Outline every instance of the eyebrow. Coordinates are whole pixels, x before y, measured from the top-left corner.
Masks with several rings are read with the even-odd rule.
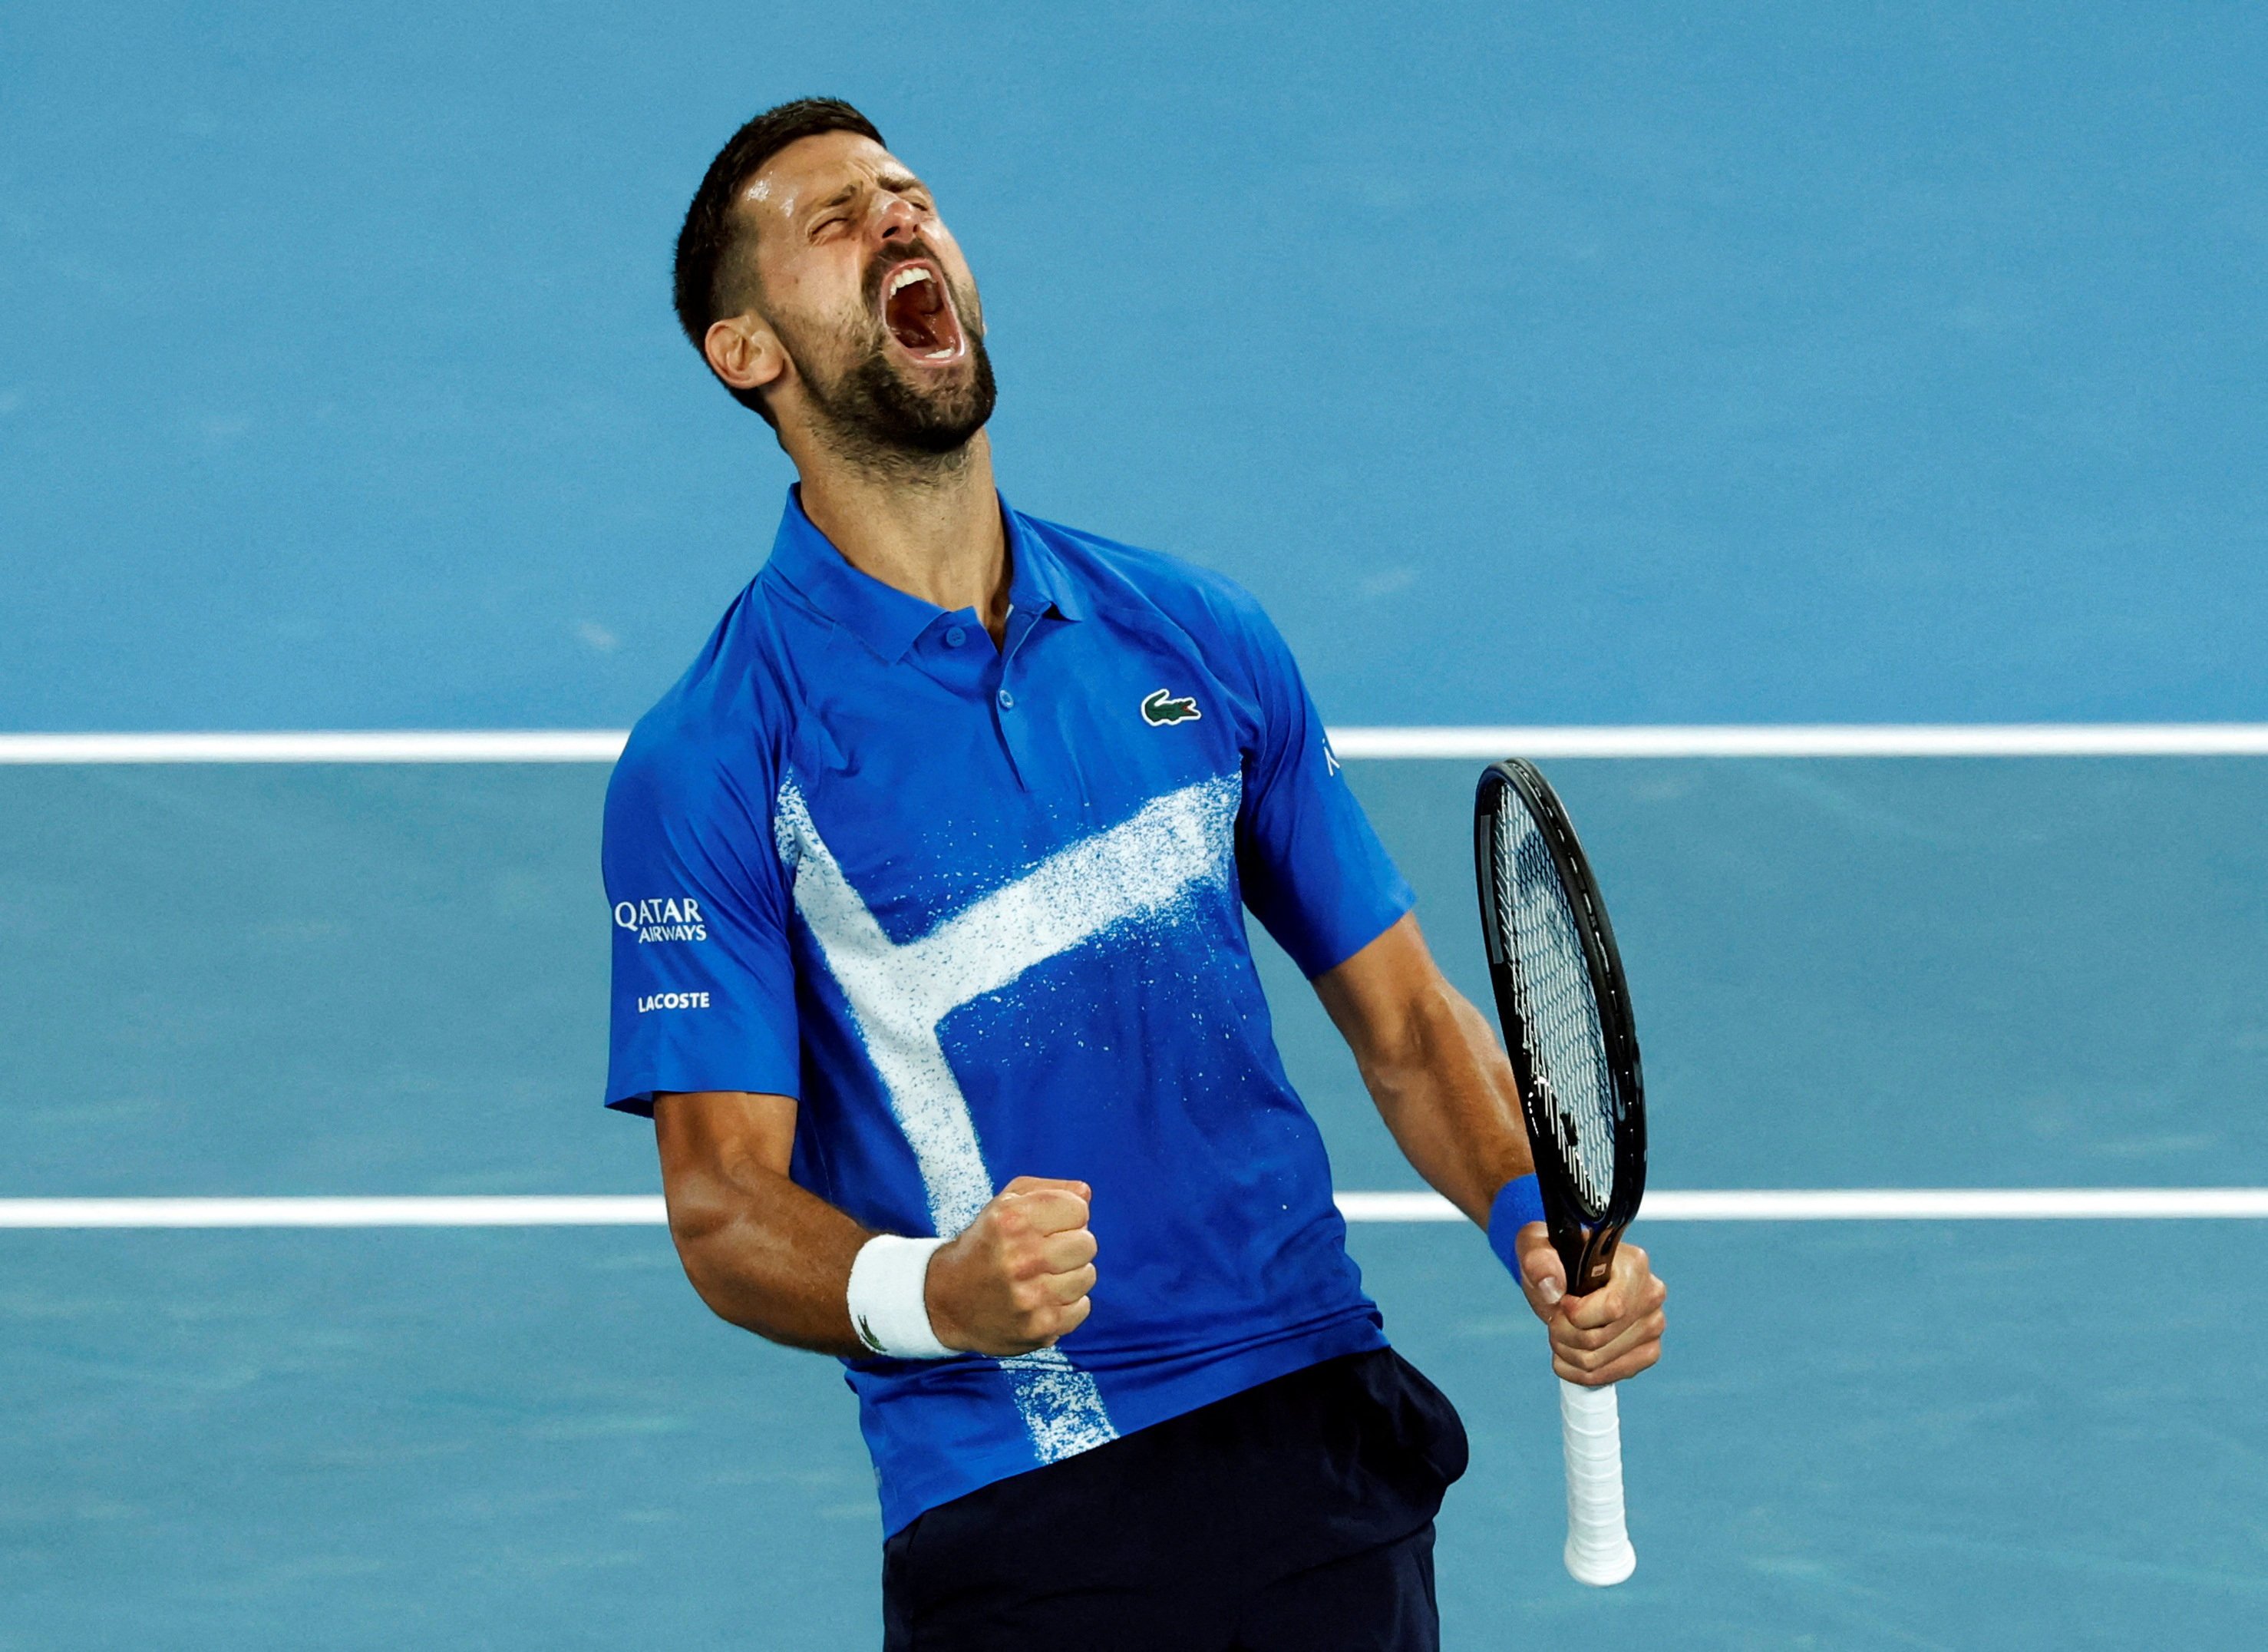
[[[911,188],[927,193],[927,186],[910,172],[899,171],[878,173],[873,181],[879,187],[895,193],[902,194]],[[814,205],[812,210],[814,217],[845,204],[856,196],[862,185],[855,180]]]

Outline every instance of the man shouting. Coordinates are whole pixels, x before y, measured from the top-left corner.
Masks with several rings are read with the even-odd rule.
[[[996,397],[976,283],[926,187],[849,105],[812,99],[774,108],[737,132],[707,171],[677,243],[676,310],[715,378],[770,424],[797,471],[770,556],[685,675],[639,724],[609,787],[604,862],[615,936],[610,1104],[654,1117],[674,1236],[694,1287],[727,1321],[844,1361],[880,1487],[889,1648],[1418,1648],[1436,1646],[1432,1523],[1467,1453],[1454,1411],[1387,1342],[1346,1250],[1319,1134],[1284,1075],[1243,926],[1248,907],[1312,979],[1408,1158],[1519,1266],[1562,1376],[1594,1384],[1636,1374],[1658,1358],[1663,1288],[1628,1244],[1609,1287],[1575,1298],[1543,1234],[1511,1071],[1487,1024],[1440,977],[1410,913],[1412,900],[1346,786],[1289,651],[1253,599],[1216,574],[1019,513],[997,493],[985,426]]]

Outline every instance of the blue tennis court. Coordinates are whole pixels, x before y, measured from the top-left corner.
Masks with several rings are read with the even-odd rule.
[[[707,1316],[658,1229],[15,1232],[4,1235],[7,1632],[10,1645],[379,1645],[410,1633],[494,1647],[756,1642],[816,1648],[872,1638],[878,1519],[849,1400],[828,1362],[771,1348]],[[1517,1643],[1591,1624],[1675,1645],[2133,1645],[2169,1632],[2239,1634],[2262,1610],[2260,1339],[2247,1306],[2268,1235],[2260,1222],[1900,1222],[1644,1226],[1675,1298],[1675,1353],[1624,1400],[1639,1575],[1610,1595],[1582,1590],[1559,1573],[1557,1439],[1535,1331],[1476,1235],[1452,1225],[1359,1225],[1354,1247],[1396,1339],[1465,1410],[1478,1455],[1444,1516],[1444,1613],[1457,1644]],[[1747,1158],[1768,1141],[1795,1186],[2216,1185],[2259,1180],[2268,903],[2268,763],[2161,760],[1555,764],[1616,900],[1647,1038],[1660,1186],[1754,1186]],[[595,1107],[605,945],[590,924],[599,767],[16,768],[4,784],[11,1195],[637,1192],[657,1185],[648,1132]],[[1358,779],[1467,990],[1478,992],[1462,815],[1470,764],[1359,764]],[[1280,958],[1270,987],[1292,1073],[1326,1125],[1342,1187],[1413,1188],[1319,1010]],[[2126,823],[2146,809],[2182,852],[2138,858]]]
[[[1335,725],[2218,722],[2264,719],[2262,22],[2235,9],[1751,8],[1736,12],[1211,8],[558,8],[387,12],[27,5],[0,31],[0,732],[621,727],[661,691],[762,555],[787,468],[671,331],[665,254],[685,196],[720,136],[764,102],[818,89],[855,99],[935,183],[984,284],[1000,366],[1002,476],[1019,505],[1221,566],[1268,602]],[[659,1228],[0,1230],[0,1648],[861,1646],[879,1639],[873,1484],[836,1368],[724,1326],[696,1302]],[[1586,1591],[1559,1569],[1563,1481],[1542,1339],[1477,1234],[1447,1223],[1358,1223],[1352,1245],[1395,1340],[1458,1402],[1476,1450],[1441,1520],[1447,1644],[1899,1648],[2250,1643],[2268,1611],[2268,1427],[2259,1407],[2268,1222],[2241,1221],[1640,1222],[1674,1298],[1668,1355],[1622,1398],[1637,1576]],[[2259,1187],[2268,1174],[2268,760],[2259,756],[1548,759],[1612,899],[1645,1040],[1657,1188]],[[608,936],[596,862],[603,763],[0,763],[0,1198],[648,1193],[659,1188],[650,1130],[601,1110]],[[1471,761],[1370,758],[1349,766],[1454,979],[1484,999],[1469,886]],[[1347,1190],[1416,1189],[1297,971],[1262,944],[1279,1041]]]

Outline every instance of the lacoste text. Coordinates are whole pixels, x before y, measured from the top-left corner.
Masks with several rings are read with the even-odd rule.
[[[710,1007],[710,993],[706,992],[666,992],[640,997],[637,1001],[637,1010],[641,1014],[655,1010],[686,1009],[704,1009]]]

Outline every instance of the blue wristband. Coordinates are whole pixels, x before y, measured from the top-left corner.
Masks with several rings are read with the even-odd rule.
[[[1492,1205],[1486,1235],[1491,1248],[1516,1280],[1523,1280],[1514,1242],[1521,1229],[1528,1224],[1546,1220],[1537,1176],[1532,1172],[1507,1183],[1498,1193]]]

